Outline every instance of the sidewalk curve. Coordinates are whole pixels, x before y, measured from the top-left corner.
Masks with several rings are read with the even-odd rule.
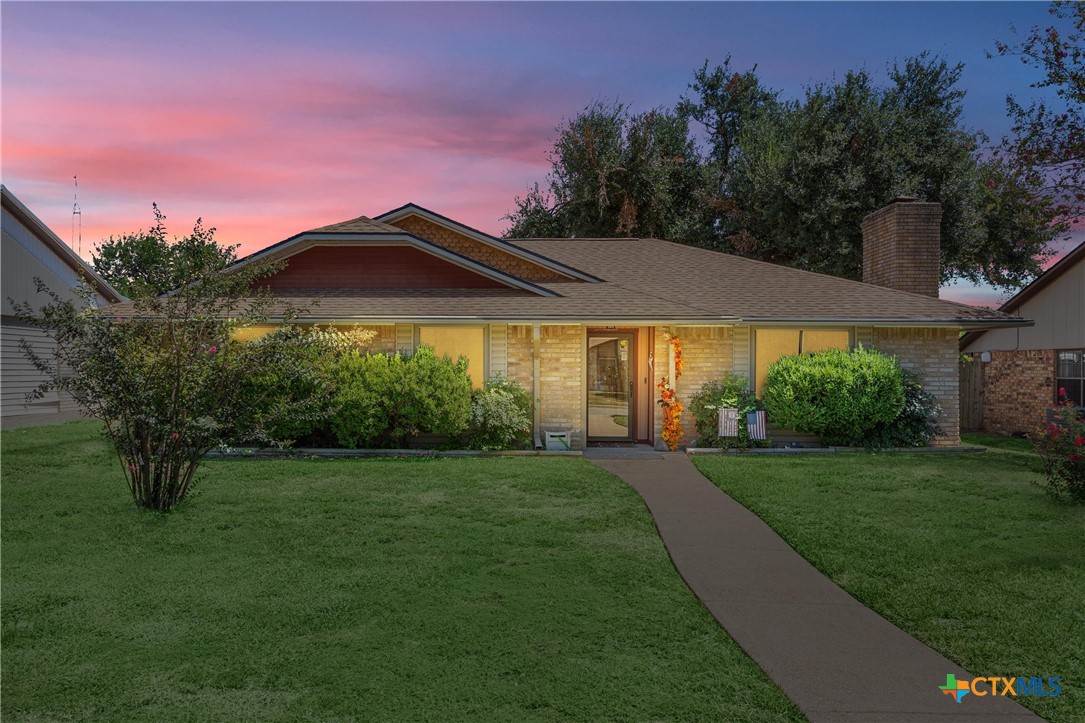
[[[590,459],[594,463],[624,480],[642,496],[654,518],[663,541],[679,573],[712,615],[811,721],[869,723],[1018,722],[1043,720],[1008,697],[966,695],[960,704],[938,690],[951,672],[960,680],[972,680],[971,674],[868,609],[815,569],[764,523],[700,474],[684,454],[664,454],[654,459]]]

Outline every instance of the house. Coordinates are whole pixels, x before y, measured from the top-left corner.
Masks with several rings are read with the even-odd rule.
[[[1016,434],[1032,432],[1046,423],[1048,410],[1057,402],[1059,389],[1065,390],[1067,398],[1079,406],[1085,407],[1085,243],[1081,243],[1001,306],[1000,312],[1035,320],[1035,325],[1027,328],[982,329],[971,332],[960,338],[960,350],[974,359],[967,372],[974,382],[974,387],[962,389],[962,394],[975,405],[978,424],[985,431],[1002,434]]]
[[[53,343],[41,330],[24,325],[15,318],[12,302],[43,303],[49,299],[36,291],[35,277],[42,279],[49,289],[66,299],[83,301],[75,291],[86,278],[94,292],[92,304],[102,306],[124,299],[4,186],[0,186],[0,204],[2,211],[0,257],[0,286],[3,298],[0,320],[0,418],[4,427],[63,421],[78,418],[78,408],[69,397],[53,392],[28,404],[25,396],[45,379],[26,358],[20,346],[20,339],[27,339],[39,353],[47,352]]]
[[[944,446],[958,443],[958,337],[962,330],[1013,327],[1026,322],[1008,315],[938,300],[940,205],[901,198],[864,220],[865,284],[654,239],[499,239],[411,203],[373,218],[363,217],[305,231],[239,261],[239,266],[263,259],[286,260],[286,268],[263,282],[275,295],[300,307],[321,296],[302,319],[311,323],[364,326],[377,330],[375,350],[411,352],[418,344],[431,344],[438,353],[467,356],[474,385],[501,374],[521,384],[536,398],[535,433],[567,431],[574,449],[591,442],[641,442],[660,445],[661,413],[656,385],[661,376],[673,381],[675,341],[680,344],[685,371],[674,386],[683,400],[728,370],[747,377],[761,390],[769,364],[784,354],[860,344],[900,356],[903,366],[914,369],[943,405]],[[118,315],[132,312],[122,304]],[[249,329],[256,336],[268,329]]]

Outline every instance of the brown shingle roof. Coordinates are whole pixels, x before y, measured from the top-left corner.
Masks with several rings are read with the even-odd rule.
[[[747,321],[783,322],[788,321],[844,320],[852,322],[936,322],[945,324],[1012,323],[1014,318],[1001,313],[817,273],[800,270],[655,239],[528,239],[517,242],[529,249],[607,280],[612,285],[654,297],[662,308],[672,303],[720,316],[735,316]]]
[[[602,279],[598,282],[541,282],[537,285],[559,296],[545,297],[515,290],[387,290],[376,292],[325,292],[320,304],[311,308],[307,317],[320,320],[377,319],[481,319],[497,321],[595,320],[668,323],[746,322],[751,323],[833,323],[842,324],[937,325],[970,328],[1022,324],[1020,320],[1006,314],[825,275],[653,239],[528,239],[514,242],[530,251]],[[282,301],[304,307],[318,292],[298,289]],[[118,316],[134,313],[130,304],[115,307]],[[363,218],[346,223],[375,223]]]
[[[362,234],[383,233],[402,234],[403,230],[386,223],[371,219],[365,216],[361,216],[354,219],[312,229],[302,233],[308,234],[319,233],[355,233]]]

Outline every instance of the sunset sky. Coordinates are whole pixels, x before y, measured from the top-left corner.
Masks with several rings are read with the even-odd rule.
[[[172,233],[184,233],[199,215],[244,254],[312,227],[385,211],[411,201],[498,235],[515,196],[545,176],[554,127],[595,99],[618,99],[638,110],[674,103],[702,62],[720,63],[729,52],[739,70],[756,64],[764,83],[794,97],[806,85],[865,65],[883,79],[886,63],[927,49],[964,63],[965,123],[998,138],[1009,129],[1004,102],[1007,91],[1030,97],[1036,73],[1012,59],[985,59],[995,39],[1011,40],[1010,26],[1047,25],[1046,3],[634,4],[90,3],[2,3],[2,178],[8,188],[65,240],[71,239],[72,177],[78,173],[84,257],[97,240],[150,225],[152,200],[166,212]],[[946,297],[993,304],[1000,294],[955,286]]]

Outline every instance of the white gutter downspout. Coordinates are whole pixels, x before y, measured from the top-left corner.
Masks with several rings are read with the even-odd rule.
[[[533,367],[533,387],[532,391],[533,401],[533,421],[534,441],[536,450],[543,448],[541,436],[541,360],[541,324],[536,322],[532,327]]]

